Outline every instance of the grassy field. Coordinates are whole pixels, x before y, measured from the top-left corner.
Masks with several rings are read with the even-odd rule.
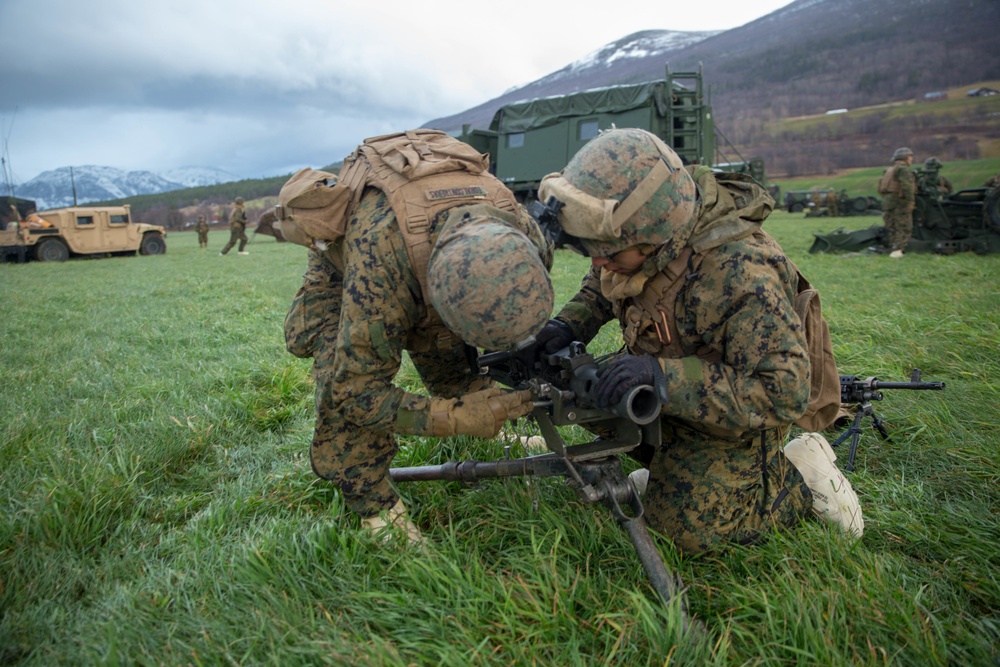
[[[661,608],[627,539],[604,509],[583,504],[561,480],[503,480],[468,489],[455,484],[415,483],[401,489],[430,545],[422,552],[378,545],[357,536],[357,518],[344,513],[339,496],[309,470],[313,395],[308,364],[283,351],[282,320],[305,266],[305,249],[258,236],[246,256],[217,256],[228,235],[212,233],[210,251],[199,250],[193,233],[170,234],[167,255],[0,266],[4,303],[0,342],[0,664],[285,665],[995,665],[1000,655],[1000,410],[1000,256],[809,256],[813,234],[845,223],[776,213],[766,225],[821,292],[842,373],[902,380],[917,366],[928,380],[947,381],[945,392],[892,392],[875,408],[890,423],[890,442],[866,429],[852,481],[865,509],[866,533],[855,545],[814,521],[753,547],[740,547],[695,558],[679,556],[667,538],[657,539],[665,562],[687,583],[690,611],[705,625],[703,636],[679,637],[677,610]],[[397,466],[502,456],[502,442],[404,438]],[[554,277],[559,305],[573,293],[586,265],[580,257],[559,253]],[[610,352],[619,338],[607,328],[594,347]],[[413,388],[417,377],[407,365],[398,381]],[[862,228],[875,219],[849,220]]]

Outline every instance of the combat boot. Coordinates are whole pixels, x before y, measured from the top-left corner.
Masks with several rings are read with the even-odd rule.
[[[418,527],[408,519],[406,508],[401,499],[390,509],[383,511],[376,515],[361,520],[361,529],[374,537],[383,541],[389,541],[395,533],[401,534],[405,537],[408,544],[419,545],[423,543],[424,539]]]
[[[863,535],[864,524],[860,503],[850,483],[835,464],[837,457],[832,448],[824,437],[817,433],[805,433],[794,439],[785,446],[784,451],[785,457],[798,469],[812,493],[813,499],[813,512],[820,518],[840,525],[844,531],[859,539]]]

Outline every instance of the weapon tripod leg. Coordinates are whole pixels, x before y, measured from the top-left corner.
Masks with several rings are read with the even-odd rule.
[[[611,484],[605,481],[604,488],[604,495],[606,502],[615,518],[628,535],[632,543],[650,583],[663,600],[665,604],[669,604],[675,600],[679,603],[684,632],[698,624],[689,618],[683,584],[679,576],[670,572],[665,565],[659,552],[650,535],[643,515],[644,511],[640,500],[630,487],[627,499],[634,516],[625,515]]]

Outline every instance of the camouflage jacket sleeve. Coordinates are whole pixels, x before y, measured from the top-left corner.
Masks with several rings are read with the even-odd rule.
[[[393,383],[401,365],[403,349],[409,333],[421,316],[414,295],[420,294],[420,285],[410,269],[404,242],[386,198],[379,191],[371,190],[361,201],[349,221],[343,247],[344,265],[343,299],[332,372],[333,379],[330,399],[334,409],[346,422],[373,429],[395,432],[397,411],[404,404],[416,410],[428,402],[426,398],[405,391]]]
[[[895,177],[898,181],[900,186],[899,195],[900,200],[906,203],[911,204],[915,202],[916,183],[916,179],[910,167],[904,163],[896,167]]]
[[[582,280],[581,288],[559,312],[557,318],[566,322],[573,330],[578,340],[587,343],[595,337],[603,325],[614,318],[611,304],[603,295],[600,288],[600,270],[594,267]]]
[[[707,253],[696,275],[681,292],[674,307],[679,333],[687,350],[707,346],[721,357],[713,362],[696,356],[661,359],[668,385],[669,403],[663,408],[664,414],[688,422],[693,428],[721,436],[736,437],[748,431],[790,424],[804,412],[809,397],[809,361],[802,326],[792,307],[798,279],[778,246],[763,232],[746,239],[732,242]]]

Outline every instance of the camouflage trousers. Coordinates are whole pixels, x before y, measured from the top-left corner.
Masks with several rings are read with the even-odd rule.
[[[673,539],[678,548],[687,553],[697,553],[733,542],[744,544],[753,542],[777,526],[790,526],[811,513],[812,495],[796,468],[786,460],[782,451],[788,432],[786,427],[755,432],[735,441],[711,437],[676,423],[663,420],[663,446],[653,453],[648,486],[643,501],[649,526]]]
[[[231,230],[231,235],[230,239],[221,251],[221,254],[227,254],[236,244],[238,240],[240,244],[238,250],[240,253],[244,250],[248,242],[248,238],[245,233],[244,229],[241,227],[236,227]]]
[[[198,231],[198,239],[200,247],[208,247],[208,231]]]
[[[888,239],[888,244],[891,250],[905,250],[912,234],[913,222],[911,212],[905,204],[900,206],[892,206],[885,209],[883,213],[883,219]]]
[[[389,480],[389,468],[398,448],[394,433],[358,425],[347,421],[336,410],[331,399],[334,384],[336,343],[341,317],[351,317],[352,313],[342,312],[343,277],[331,263],[321,261],[311,252],[309,268],[288,312],[285,322],[286,347],[295,357],[315,359],[312,371],[315,382],[315,428],[310,450],[310,461],[315,475],[334,483],[340,490],[347,506],[364,518],[394,506],[399,497]],[[424,384],[433,396],[454,397],[489,386],[489,381],[471,373],[463,345],[448,349],[425,353],[410,352],[409,356]]]

